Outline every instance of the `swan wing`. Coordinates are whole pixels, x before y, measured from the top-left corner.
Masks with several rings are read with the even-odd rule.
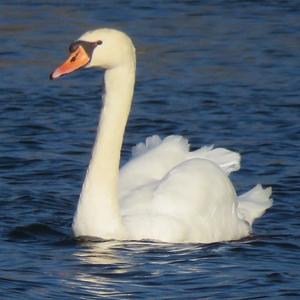
[[[205,146],[195,151],[189,151],[190,147],[187,139],[181,136],[176,135],[172,135],[162,139],[159,136],[155,135],[146,139],[145,143],[140,143],[133,147],[131,160],[122,167],[120,171],[119,184],[120,197],[122,198],[127,193],[136,188],[150,183],[154,181],[162,179],[169,171],[179,164],[185,161],[196,158],[200,158],[209,160],[215,163],[228,174],[239,169],[240,163],[240,155],[236,153],[223,148],[217,148],[213,149],[213,146]]]
[[[208,243],[223,240],[238,239],[248,234],[249,230],[248,225],[237,216],[237,204],[235,191],[228,177],[220,167],[213,162],[206,159],[195,158],[184,161],[172,169],[161,179],[139,187],[133,190],[122,199],[121,208],[123,220],[131,239],[145,239],[162,240],[170,242],[199,242]]]
[[[145,143],[138,143],[132,150],[132,158],[120,169],[119,184],[119,189],[121,198],[127,193],[136,188],[145,185],[163,178],[167,172],[171,170],[175,166],[184,160],[186,154],[189,150],[188,140],[180,136],[170,136],[163,139],[156,135],[146,138]]]
[[[224,148],[213,148],[213,146],[205,146],[195,151],[189,152],[187,156],[189,158],[187,159],[194,158],[201,158],[210,160],[217,164],[225,173],[229,175],[230,173],[234,171],[238,171],[240,168],[240,162],[241,158],[239,153],[228,150]]]

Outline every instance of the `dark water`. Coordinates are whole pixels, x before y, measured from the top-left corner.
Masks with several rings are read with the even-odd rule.
[[[1,299],[95,299],[99,297],[117,298],[220,299],[300,299],[300,183],[300,124],[300,6],[299,1],[77,1],[50,1],[1,1],[0,8],[0,111],[0,285]],[[65,58],[68,44],[87,30],[103,26],[119,28],[129,33],[135,41],[138,51],[138,74],[135,101],[128,127],[123,152],[124,162],[128,157],[131,146],[156,132],[163,136],[175,133],[188,136],[194,148],[207,143],[236,150],[243,155],[242,170],[232,177],[238,191],[244,191],[259,182],[273,187],[275,204],[255,225],[253,237],[240,241],[207,245],[171,245],[148,242],[82,241],[73,239],[70,226],[92,147],[100,106],[101,76],[98,71],[88,70],[54,82],[48,80],[49,73]]]

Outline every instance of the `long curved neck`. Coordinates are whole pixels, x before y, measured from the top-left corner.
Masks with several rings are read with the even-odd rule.
[[[118,183],[120,156],[123,138],[124,133],[132,101],[135,78],[135,59],[132,62],[107,70],[105,74],[105,94],[103,98],[103,106],[97,131],[97,135],[91,159],[82,189],[78,205],[73,224],[73,229],[76,236],[96,236],[104,238],[121,238],[123,234],[123,227],[121,221],[118,199],[118,191],[117,189]]]

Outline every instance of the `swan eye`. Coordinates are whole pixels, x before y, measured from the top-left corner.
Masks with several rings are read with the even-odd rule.
[[[95,43],[98,45],[102,45],[104,43],[100,40]]]

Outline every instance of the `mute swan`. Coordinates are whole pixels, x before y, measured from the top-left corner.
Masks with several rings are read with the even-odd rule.
[[[240,239],[250,234],[253,221],[260,216],[272,205],[271,188],[263,189],[259,184],[247,193],[238,197],[228,176],[231,172],[239,169],[240,154],[221,148],[204,147],[190,153],[188,141],[180,136],[171,136],[161,139],[157,136],[150,137],[133,148],[131,160],[119,170],[121,146],[134,92],[136,59],[134,46],[131,40],[125,33],[112,29],[98,29],[84,34],[69,46],[70,57],[49,76],[52,80],[81,68],[97,67],[106,69],[105,76],[105,91],[102,110],[91,160],[85,178],[73,223],[74,236],[92,236],[108,239],[137,240],[146,239],[168,242],[193,242],[208,243]]]

